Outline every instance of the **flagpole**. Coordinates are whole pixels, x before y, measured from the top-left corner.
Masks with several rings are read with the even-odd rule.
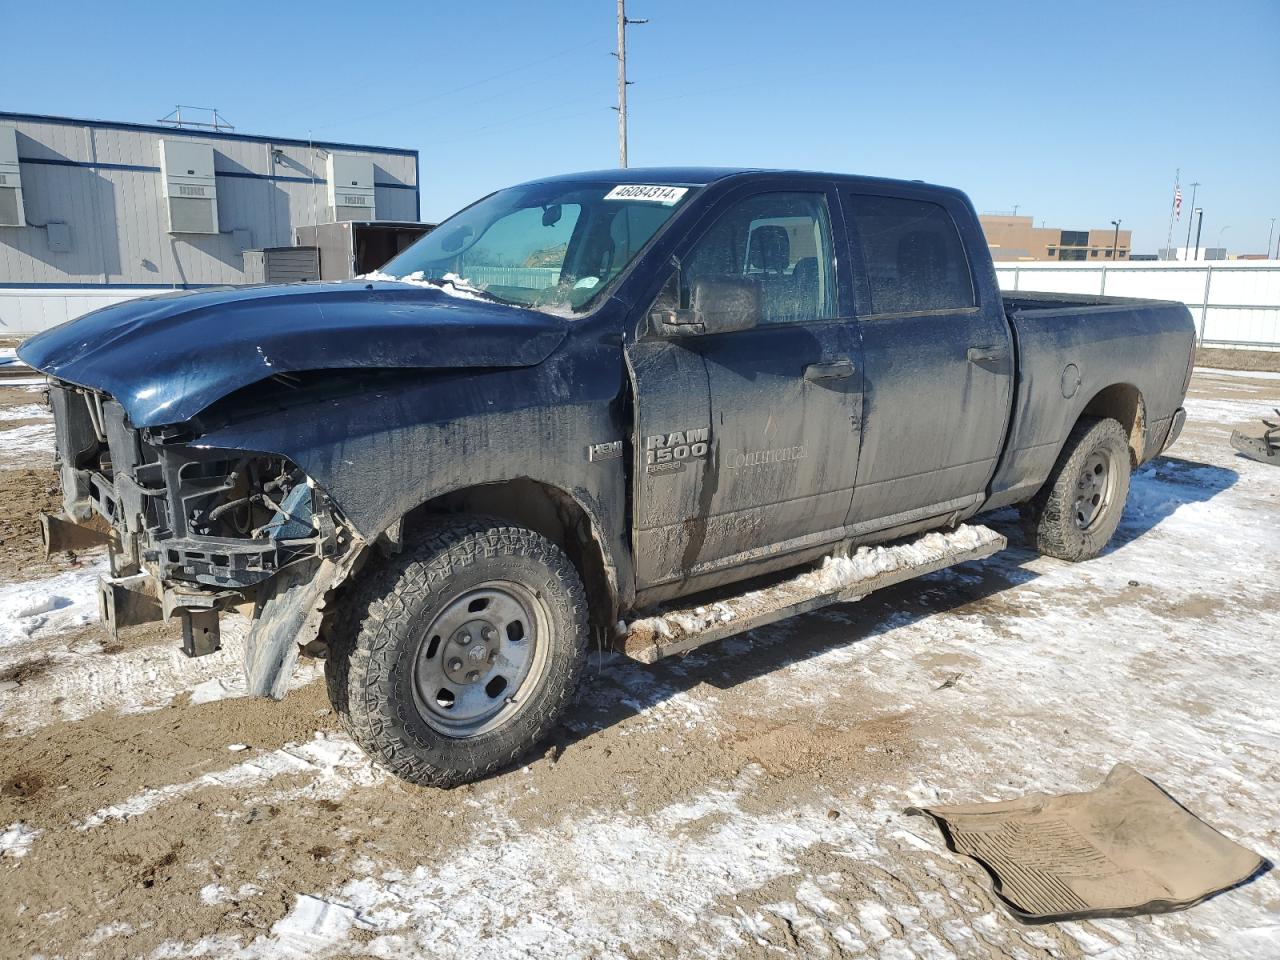
[[[1175,191],[1173,199],[1171,201],[1171,207],[1166,245],[1166,250],[1171,252],[1169,254],[1170,259],[1176,259],[1172,252],[1172,232],[1173,226],[1180,188],[1180,167],[1175,171]]]

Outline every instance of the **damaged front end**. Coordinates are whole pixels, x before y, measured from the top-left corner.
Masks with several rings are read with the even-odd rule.
[[[105,542],[110,554],[110,576],[99,578],[100,613],[108,630],[179,616],[183,627],[183,651],[193,657],[220,650],[219,616],[229,608],[254,603],[254,623],[248,640],[247,669],[250,694],[282,696],[299,648],[318,636],[324,594],[342,578],[356,554],[356,538],[324,495],[295,465],[277,455],[202,448],[187,426],[134,429],[119,402],[99,391],[52,380],[48,394],[56,422],[56,462],[63,490],[64,515],[41,518],[46,547],[50,553]]]

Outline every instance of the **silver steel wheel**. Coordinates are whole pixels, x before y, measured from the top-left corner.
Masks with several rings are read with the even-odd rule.
[[[473,737],[501,725],[516,710],[526,694],[536,687],[546,669],[550,616],[544,600],[517,582],[494,580],[473,587],[447,603],[419,638],[414,663],[413,692],[422,719],[437,732],[456,738]]]
[[[1106,513],[1115,495],[1117,472],[1113,467],[1108,451],[1098,448],[1089,455],[1078,479],[1073,514],[1076,525],[1082,531],[1089,531]]]

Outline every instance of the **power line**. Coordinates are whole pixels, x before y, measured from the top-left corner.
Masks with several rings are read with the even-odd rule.
[[[587,41],[552,54],[458,86],[422,97],[406,101],[353,117],[346,117],[340,121],[316,127],[321,130],[382,116],[445,98],[485,84],[511,76],[529,69],[564,57],[593,45],[595,41]]]

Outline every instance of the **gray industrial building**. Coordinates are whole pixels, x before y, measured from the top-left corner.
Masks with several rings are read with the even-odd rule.
[[[338,221],[418,221],[420,207],[417,150],[238,134],[233,132],[0,112],[0,332],[32,332],[109,302],[158,290],[253,282],[253,266],[262,260],[246,252],[295,244],[295,227]]]

